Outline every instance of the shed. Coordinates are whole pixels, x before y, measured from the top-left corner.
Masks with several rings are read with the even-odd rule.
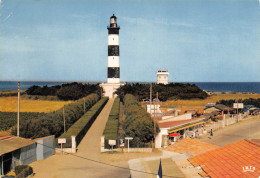
[[[19,137],[9,136],[7,137],[0,137],[0,175],[3,175],[9,172],[10,170],[15,168],[15,166],[25,164],[29,164],[34,161],[36,161],[36,145],[35,141],[28,139],[23,138]]]

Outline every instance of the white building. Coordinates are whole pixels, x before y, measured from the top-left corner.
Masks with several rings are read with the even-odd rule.
[[[146,111],[149,113],[151,113],[151,115],[154,115],[155,112],[155,115],[162,115],[162,111],[160,109],[160,105],[158,104],[153,104],[152,102],[152,105],[148,104],[146,106]]]
[[[167,85],[168,83],[168,77],[169,73],[168,70],[158,70],[156,74],[157,74],[157,84],[163,84]]]

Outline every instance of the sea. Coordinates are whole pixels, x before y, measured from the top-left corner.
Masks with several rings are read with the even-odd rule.
[[[256,93],[260,93],[260,82],[178,82],[181,83],[188,83],[195,84],[203,90],[215,92],[243,92]],[[59,85],[72,82],[64,81],[21,81],[20,84],[21,90],[25,90],[34,85],[41,86],[41,87],[46,85],[49,86]],[[17,90],[17,81],[0,81],[0,91],[13,91]],[[92,82],[81,82],[84,83],[99,83],[101,82],[96,82],[90,81]],[[139,83],[143,83],[142,82],[139,82]],[[146,83],[147,82],[143,82],[144,83]]]

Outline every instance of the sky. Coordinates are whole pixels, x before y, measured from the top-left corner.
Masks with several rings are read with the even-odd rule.
[[[120,69],[121,81],[156,81],[156,70],[169,70],[169,82],[260,82],[260,6],[258,0],[147,0],[76,0],[2,0],[0,10],[0,80],[55,80],[90,81],[107,81],[107,26],[113,13],[117,16],[120,27],[119,43],[120,47]]]

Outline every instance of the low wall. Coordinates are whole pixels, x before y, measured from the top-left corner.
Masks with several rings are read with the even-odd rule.
[[[62,144],[62,145],[58,143],[58,139],[56,139],[56,151],[61,152],[60,149],[61,151],[61,146],[63,147],[62,150],[65,152],[72,153],[76,153],[77,149],[77,145],[76,136],[71,136],[71,138],[64,138],[66,139],[66,143],[64,144]]]
[[[192,119],[192,114],[190,113],[185,114],[176,116],[164,116],[162,117],[162,121],[160,121],[160,123],[172,121],[187,120]]]
[[[37,155],[37,160],[43,160],[49,157],[50,156],[55,154],[55,137],[56,136],[53,135],[49,136],[41,138],[35,140],[37,143],[36,153]]]
[[[111,150],[113,149],[102,149],[101,152],[123,152],[125,153],[130,152],[134,153],[143,152],[152,152],[152,148],[129,148],[129,150],[128,152],[128,148],[122,148],[124,149],[120,148],[115,149]]]
[[[241,114],[237,115],[224,115],[222,120],[216,121],[218,122],[214,122],[211,124],[207,125],[207,130],[209,133],[211,129],[214,131],[218,130],[225,127],[236,123],[241,121],[242,120],[250,119],[252,117],[248,117],[248,115],[244,115]]]

